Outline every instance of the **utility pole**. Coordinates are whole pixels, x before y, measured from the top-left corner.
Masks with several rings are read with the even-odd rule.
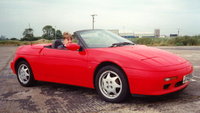
[[[91,15],[92,17],[92,29],[94,29],[94,24],[95,20],[94,22],[94,17],[98,15],[97,14],[93,14]]]
[[[180,26],[178,29],[178,35],[179,37],[180,30]]]
[[[55,41],[56,39],[56,25],[55,27]]]

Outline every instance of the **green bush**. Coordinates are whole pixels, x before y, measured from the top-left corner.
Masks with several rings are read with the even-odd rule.
[[[176,37],[160,38],[131,38],[130,40],[136,43],[137,44],[147,45],[156,46],[196,46],[200,45],[200,36],[185,36],[181,37]]]

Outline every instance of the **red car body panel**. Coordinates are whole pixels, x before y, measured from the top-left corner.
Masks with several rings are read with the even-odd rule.
[[[158,49],[150,47],[140,45],[126,46],[119,47],[101,48],[87,48],[82,51],[61,50],[57,49],[45,48],[44,45],[26,45],[18,48],[15,56],[11,64],[11,68],[15,74],[15,65],[18,59],[22,58],[26,60],[30,65],[34,74],[35,79],[41,81],[55,82],[92,88],[94,88],[94,83],[95,71],[100,64],[104,62],[111,62],[119,66],[123,70],[127,77],[131,95],[132,94],[153,95],[161,95],[177,91],[186,87],[190,83],[188,82],[177,87],[174,86],[179,82],[183,80],[183,76],[190,74],[193,70],[192,65],[186,60],[180,57],[168,52]],[[172,77],[177,75],[177,79],[166,82],[163,80],[167,77]],[[170,84],[169,89],[163,89],[163,85]]]

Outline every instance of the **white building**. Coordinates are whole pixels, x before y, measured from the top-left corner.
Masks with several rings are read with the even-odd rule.
[[[154,32],[154,36],[157,38],[161,37],[160,36],[160,29],[155,29]]]
[[[154,34],[155,33],[149,32],[137,32],[136,31],[135,36],[139,38],[143,38],[148,37],[148,38],[155,37]]]
[[[113,30],[108,30],[116,34],[126,38],[156,38],[154,37],[159,38],[160,36],[160,29],[155,29],[154,32],[124,32],[126,31],[122,32],[118,32],[120,31],[117,29],[111,29]]]

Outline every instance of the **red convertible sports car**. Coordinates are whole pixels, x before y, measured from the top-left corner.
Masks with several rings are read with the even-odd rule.
[[[193,68],[191,64],[186,60],[176,55],[159,49],[142,45],[137,45],[126,39],[105,30],[83,30],[74,32],[74,39],[76,43],[68,44],[66,48],[59,49],[50,44],[27,45],[19,47],[11,64],[11,68],[16,75],[20,84],[27,87],[33,85],[37,81],[43,81],[59,83],[80,86],[91,88],[95,88],[97,92],[103,100],[111,102],[122,102],[129,94],[150,95],[161,95],[171,93],[183,89],[188,86]]]

